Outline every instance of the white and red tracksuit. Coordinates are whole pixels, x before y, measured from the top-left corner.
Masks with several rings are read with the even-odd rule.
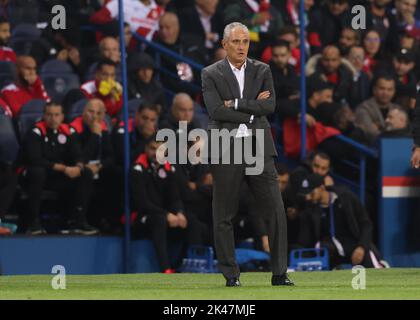
[[[0,46],[0,61],[9,61],[15,63],[16,63],[16,55],[12,48],[4,46]]]
[[[13,118],[17,116],[22,106],[30,100],[35,99],[42,99],[50,102],[50,97],[45,89],[40,77],[38,77],[34,84],[30,86],[25,86],[17,83],[13,83],[8,85],[1,90],[1,97],[9,107],[13,114]]]
[[[98,90],[98,85],[96,81],[97,80],[92,80],[82,84],[80,88],[83,93],[88,99],[97,98],[103,101],[104,104],[107,112],[111,117],[114,117],[121,111],[122,107],[122,96],[118,101],[114,101],[113,97],[111,95],[105,96],[101,95]]]
[[[154,0],[147,6],[139,0],[125,0],[123,5],[124,11],[124,20],[129,25],[132,32],[136,32],[151,41],[153,36],[156,31],[157,31],[159,27],[158,23],[159,19],[164,13],[164,9],[156,4]],[[90,21],[95,24],[105,24],[111,22],[113,19],[118,18],[118,0],[112,0],[105,4],[103,8],[91,16]]]

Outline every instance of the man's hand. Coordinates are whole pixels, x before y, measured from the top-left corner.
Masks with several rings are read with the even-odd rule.
[[[306,123],[308,127],[314,127],[316,125],[316,121],[314,117],[308,114],[306,114]],[[298,119],[299,124],[301,121],[301,115],[299,112]]]
[[[80,167],[76,166],[73,167],[66,167],[64,171],[64,174],[70,178],[73,179],[81,176],[81,171]]]
[[[206,32],[206,40],[208,40],[212,42],[216,42],[218,38],[218,37],[217,33],[208,32],[207,34]]]
[[[102,126],[100,122],[96,121],[94,121],[94,122],[90,124],[90,129],[92,133],[99,135],[101,135],[102,131]]]
[[[328,175],[324,177],[324,185],[327,186],[334,186],[334,181],[331,176]]]
[[[416,147],[413,152],[411,159],[411,166],[416,169],[418,169],[420,166],[420,147]]]
[[[94,176],[98,174],[101,168],[101,165],[99,163],[95,164],[92,163],[90,164],[85,165],[85,167],[92,171],[92,172]]]
[[[209,186],[213,185],[213,175],[212,177],[211,173],[207,173],[203,178],[202,183],[204,185],[209,185]]]
[[[270,92],[268,91],[264,91],[260,93],[259,94],[257,98],[257,100],[261,100],[268,99],[270,96]]]
[[[297,209],[292,207],[288,207],[286,210],[287,214],[287,216],[289,219],[290,220],[294,220],[298,217],[298,213]]]
[[[174,214],[170,212],[168,212],[167,215],[167,221],[170,228],[175,228],[179,226],[179,218]]]
[[[224,106],[228,108],[233,108],[235,104],[234,101],[235,100],[228,100],[224,101]]]
[[[365,251],[363,247],[359,246],[353,251],[351,259],[353,265],[357,265],[361,264],[363,260],[365,255]]]
[[[266,235],[264,235],[261,237],[263,250],[268,253],[270,253],[270,250],[268,236]]]
[[[68,57],[75,66],[78,66],[80,63],[81,62],[79,50],[75,47],[72,47],[68,52]]]
[[[194,191],[197,189],[197,184],[194,182],[189,181],[188,184],[189,188]]]
[[[59,172],[63,172],[64,174],[64,172],[66,168],[67,167],[63,164],[57,163],[53,165],[53,170]]]
[[[177,214],[178,219],[178,223],[179,227],[181,227],[183,229],[187,228],[188,223],[187,219],[183,213],[179,212]]]
[[[69,53],[67,49],[63,49],[60,51],[59,52],[56,57],[57,60],[66,61],[67,61],[68,57],[69,57]]]
[[[260,12],[255,15],[251,22],[254,26],[257,25],[262,25],[264,24],[272,18],[270,13],[267,11],[262,11],[264,12]]]

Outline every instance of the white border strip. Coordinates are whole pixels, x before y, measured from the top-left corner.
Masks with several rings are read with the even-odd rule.
[[[420,187],[402,186],[384,186],[382,189],[382,197],[385,198],[405,198],[420,197]]]

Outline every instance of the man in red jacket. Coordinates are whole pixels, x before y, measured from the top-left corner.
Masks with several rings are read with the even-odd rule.
[[[40,78],[37,74],[35,60],[30,56],[19,56],[16,63],[17,67],[17,82],[8,85],[1,90],[1,96],[13,113],[13,117],[17,116],[22,106],[30,100],[33,99],[42,99],[48,102],[50,101],[50,97],[48,95]]]
[[[82,84],[80,88],[83,93],[88,99],[97,98],[101,100],[105,105],[106,111],[111,117],[115,117],[120,111],[122,107],[122,86],[115,80],[116,74],[116,64],[112,61],[108,59],[104,59],[98,63],[95,75],[95,79]]]
[[[10,25],[8,21],[4,18],[0,16],[0,61],[9,61],[15,63],[16,61],[16,55],[12,48],[8,47],[7,45],[11,36],[10,29]]]

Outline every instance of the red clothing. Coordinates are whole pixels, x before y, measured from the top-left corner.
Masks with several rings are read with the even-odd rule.
[[[125,21],[130,27],[131,32],[136,32],[149,40],[151,40],[155,32],[159,29],[158,22],[160,18],[164,13],[164,9],[156,4],[154,0],[152,0],[149,6],[144,5],[143,3],[137,0],[124,0],[124,15]],[[118,0],[110,0],[101,9],[90,17],[90,21],[95,24],[105,24],[110,22],[114,19],[118,19]]]
[[[16,55],[12,48],[11,48],[3,46],[1,47],[0,48],[0,61],[9,61],[15,63],[16,63]]]
[[[10,108],[13,114],[13,117],[16,117],[19,113],[22,106],[29,101],[33,99],[40,99],[45,100],[48,102],[50,101],[50,97],[45,89],[41,79],[38,77],[34,84],[29,87],[15,83],[8,85],[1,90],[1,96],[6,103]]]
[[[336,73],[331,73],[333,74],[326,75],[328,82],[334,85],[338,85],[339,81],[339,75],[336,71]]]
[[[76,118],[69,124],[69,125],[72,130],[73,128],[75,132],[79,134],[83,133],[84,129],[84,125],[83,118],[84,117],[80,116]],[[108,131],[108,127],[105,121],[102,121],[101,123],[102,131]]]
[[[80,88],[83,93],[88,99],[97,98],[98,98],[104,102],[107,113],[112,117],[114,117],[121,111],[123,102],[121,96],[118,101],[114,101],[113,97],[110,95],[106,96],[102,96],[98,91],[98,87],[96,82],[94,79],[83,84]]]
[[[374,59],[368,56],[367,55],[364,61],[364,65],[362,70],[367,73],[369,74],[373,72],[373,70],[377,64],[377,61]]]
[[[301,127],[297,120],[292,118],[286,118],[283,123],[283,138],[284,148],[286,156],[291,157],[296,157],[300,154],[301,142]],[[326,139],[338,135],[342,133],[340,131],[332,127],[324,126],[321,122],[317,122],[314,128],[307,127],[306,134],[306,149],[308,153],[316,149],[319,144]]]

